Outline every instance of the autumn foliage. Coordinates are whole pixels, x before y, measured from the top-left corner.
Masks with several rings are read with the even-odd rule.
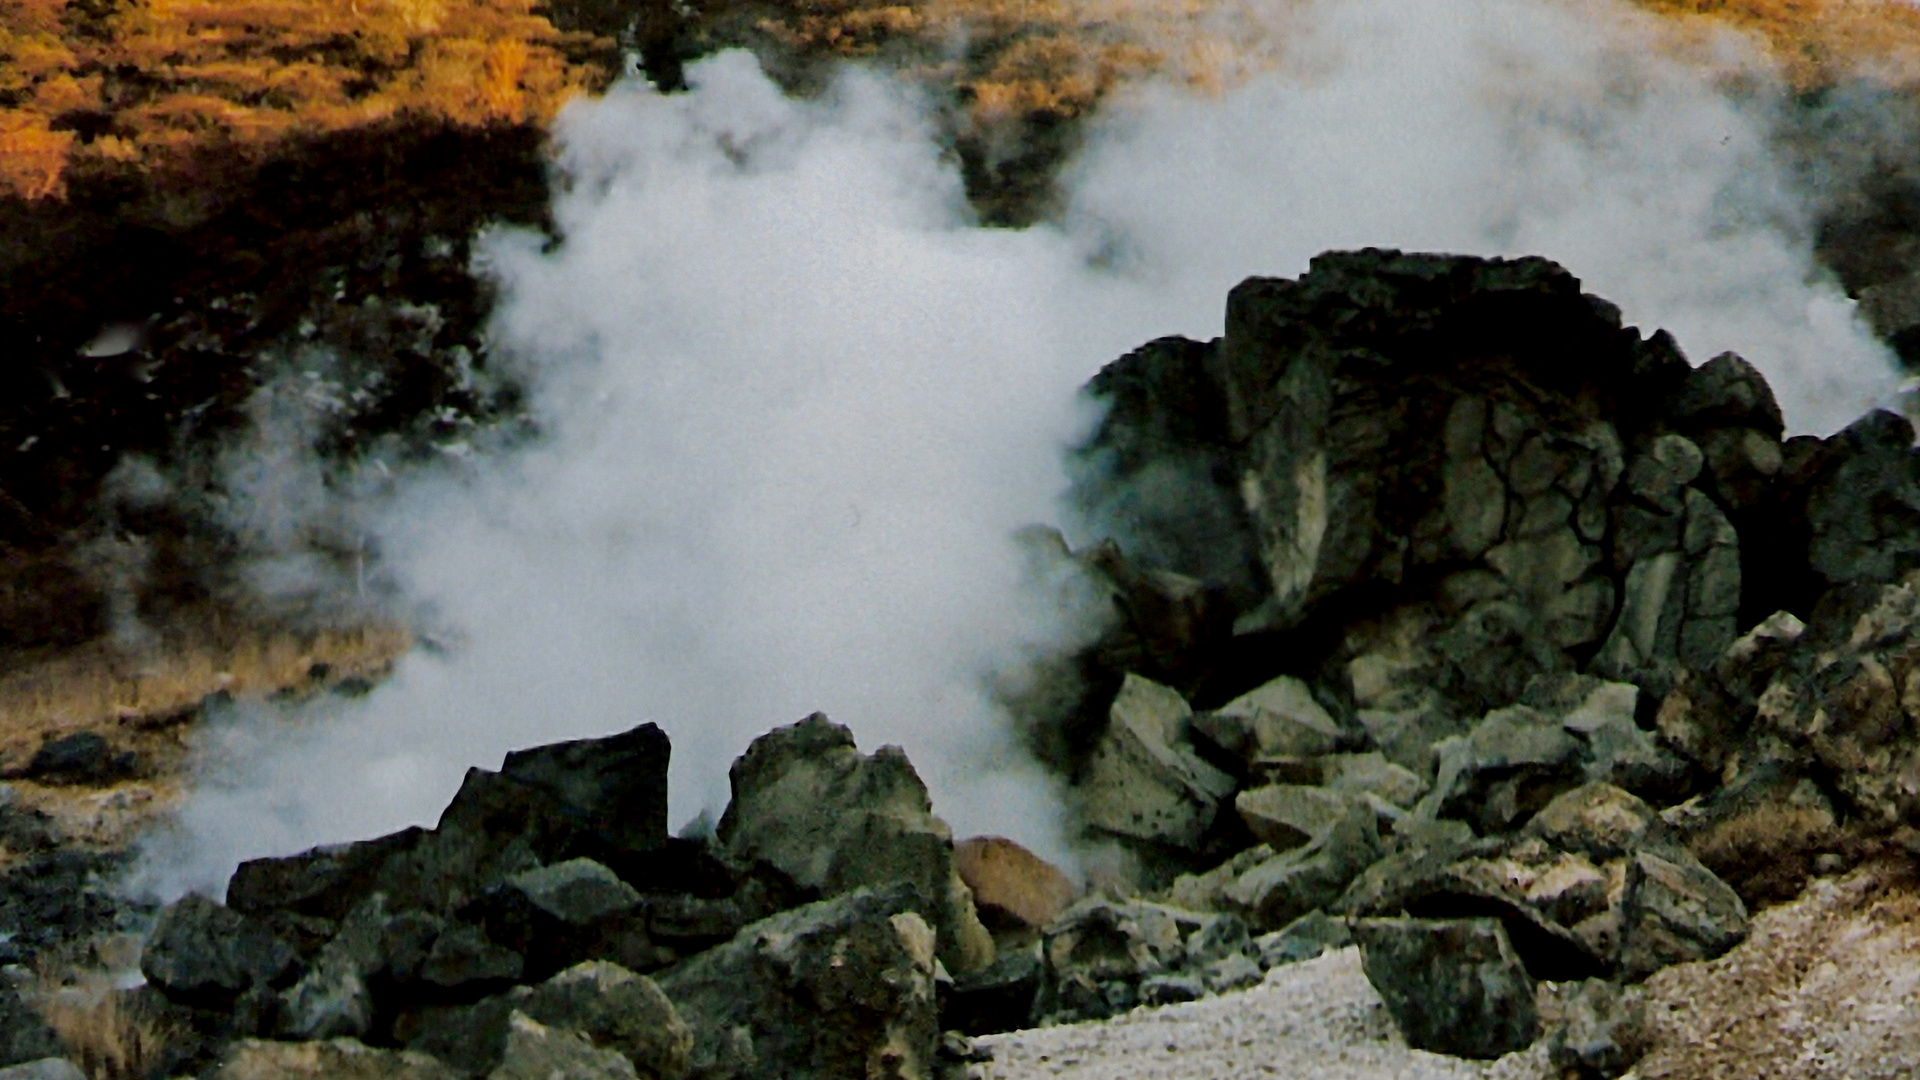
[[[606,81],[606,66],[587,61],[588,40],[559,30],[538,12],[540,0],[0,0],[0,190],[34,198],[59,195],[73,170],[118,163],[146,167],[177,162],[193,152],[259,149],[286,135],[332,131],[420,112],[465,124],[543,122],[570,96]],[[1268,62],[1275,29],[1251,21],[1284,18],[1288,4],[1269,5],[1264,15],[1229,0],[777,0],[750,4],[757,33],[801,58],[882,57],[955,94],[978,131],[1021,116],[1079,116],[1119,83],[1148,74],[1219,85]],[[1798,86],[1858,75],[1903,85],[1920,78],[1920,8],[1903,0],[1634,0],[1683,27],[1737,30],[1757,38]],[[721,1],[674,10],[723,12],[736,5]]]
[[[1150,73],[1201,85],[1230,84],[1246,72],[1270,65],[1285,36],[1285,19],[1304,2],[1268,4],[1263,10],[1225,0],[805,0],[763,20],[761,29],[800,51],[855,57],[899,52],[902,40],[917,42],[929,59],[920,68],[938,84],[956,88],[975,122],[984,128],[1010,116],[1046,112],[1067,119],[1088,109],[1116,84]],[[1638,6],[1670,21],[1683,40],[1730,29],[1757,39],[1796,87],[1806,88],[1857,76],[1902,85],[1920,81],[1920,7],[1903,0],[1634,0]]]
[[[543,121],[570,96],[600,81],[599,70],[575,59],[586,43],[534,14],[535,0],[0,0],[0,189],[33,198],[60,194],[72,169],[117,162],[148,166],[178,163],[192,152],[258,150],[287,135],[332,131],[419,111],[466,124]]]

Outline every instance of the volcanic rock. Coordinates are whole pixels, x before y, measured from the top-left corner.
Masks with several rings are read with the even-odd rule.
[[[1626,977],[1639,979],[1672,964],[1717,958],[1742,941],[1747,933],[1747,909],[1735,892],[1685,851],[1668,849],[1661,852],[1641,851],[1629,861],[1619,966]]]
[[[51,740],[40,747],[18,776],[43,783],[103,785],[132,776],[139,766],[139,755],[131,751],[116,751],[103,735],[90,731],[76,733]]]
[[[1624,855],[1642,846],[1657,820],[1651,807],[1628,792],[1604,783],[1592,783],[1558,796],[1529,821],[1525,832],[1539,836],[1561,850],[1581,853],[1602,861]]]
[[[1427,920],[1401,918],[1356,920],[1351,929],[1362,950],[1364,969],[1410,1047],[1467,1057],[1492,1058],[1528,1047],[1540,1033],[1532,980],[1512,948],[1500,923],[1493,919]]]
[[[1188,735],[1191,708],[1175,691],[1135,675],[1128,675],[1110,709],[1108,730],[1096,748],[1085,778],[1074,792],[1087,825],[1110,834],[1190,850],[1196,848],[1218,812],[1219,803],[1233,793],[1233,779],[1198,756],[1192,749]]]
[[[1344,813],[1303,846],[1281,852],[1238,875],[1223,891],[1224,900],[1243,915],[1251,926],[1261,930],[1276,929],[1313,910],[1325,907],[1338,898],[1354,877],[1371,864],[1383,853],[1373,813],[1361,803],[1349,803]]]
[[[509,995],[514,1009],[537,1021],[588,1036],[594,1045],[623,1053],[639,1076],[648,1080],[670,1080],[686,1070],[694,1036],[673,1005],[652,980],[605,961],[591,961],[566,970],[541,985]]]
[[[1187,1000],[1207,994],[1209,976],[1228,986],[1247,969],[1220,965],[1249,947],[1245,923],[1232,916],[1196,912],[1142,900],[1121,902],[1091,896],[1075,905],[1042,935],[1047,978],[1035,1013],[1062,1022],[1109,1017],[1146,1000],[1149,979],[1165,1001],[1192,990]]]
[[[212,1073],[213,1080],[460,1080],[459,1075],[426,1054],[370,1048],[353,1039],[342,1038],[319,1042],[271,1042],[245,1039],[229,1048],[216,1072]]]
[[[599,1048],[576,1032],[546,1027],[516,1010],[510,1015],[505,1047],[500,1065],[488,1074],[488,1080],[634,1080],[636,1073],[632,1064],[618,1052]]]
[[[1191,722],[1194,730],[1224,750],[1249,762],[1264,758],[1311,757],[1332,753],[1343,741],[1343,731],[1300,679],[1282,676],[1236,698],[1219,709],[1196,714]]]
[[[10,986],[0,985],[0,1066],[13,1066],[61,1056],[67,1051],[57,1036],[36,1011]]]
[[[240,865],[228,883],[226,904],[235,911],[259,915],[274,911],[284,911],[336,921],[343,918],[373,887],[376,876],[389,860],[418,844],[428,831],[415,827],[373,840],[319,847],[291,857],[254,859]]]
[[[1234,799],[1235,809],[1255,839],[1279,851],[1287,851],[1307,843],[1314,837],[1324,833],[1349,812],[1354,800],[1327,788],[1295,785],[1270,785],[1241,791]]]
[[[859,888],[905,882],[924,898],[923,907],[938,932],[938,953],[950,972],[974,971],[992,961],[993,942],[974,911],[972,896],[955,870],[951,832],[933,813],[926,788],[899,747],[884,746],[870,756],[860,754],[850,731],[817,713],[758,738],[730,770],[733,797],[718,827],[718,840],[735,859],[768,863],[816,896],[831,897]]]
[[[1618,1077],[1640,1059],[1650,1045],[1644,1014],[1644,992],[1638,987],[1625,989],[1597,978],[1572,985],[1562,1002],[1562,1016],[1549,1038],[1549,1060],[1561,1073],[1589,1077]]]
[[[993,964],[979,971],[956,977],[946,994],[941,1011],[941,1027],[971,1035],[989,1034],[1025,1028],[1033,1022],[1045,971],[1040,946],[1037,941],[1027,947],[1001,948]]]
[[[864,887],[754,923],[729,943],[700,954],[659,974],[656,982],[694,1033],[691,1067],[696,1075],[717,1080],[777,1075],[798,1080],[864,1080],[871,1076],[925,1076],[931,1072],[940,1032],[935,991],[935,933],[915,910],[926,902],[915,888],[898,882],[883,889]]]
[[[1261,936],[1252,941],[1252,948],[1262,969],[1268,969],[1315,958],[1331,950],[1346,947],[1352,943],[1352,935],[1345,921],[1332,919],[1324,911],[1316,910],[1299,917],[1281,929]]]
[[[203,1008],[230,1009],[241,995],[254,988],[268,986],[290,970],[296,959],[292,949],[262,922],[214,903],[199,894],[190,894],[163,911],[142,955],[140,968],[147,981],[173,1001]]]

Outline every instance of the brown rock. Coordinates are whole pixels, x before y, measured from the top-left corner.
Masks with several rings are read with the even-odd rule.
[[[1009,838],[991,836],[970,838],[955,844],[954,867],[971,892],[980,917],[991,927],[1041,929],[1056,919],[1076,897],[1079,890],[1065,873]]]

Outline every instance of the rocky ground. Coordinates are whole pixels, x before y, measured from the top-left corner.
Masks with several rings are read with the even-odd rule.
[[[147,90],[123,87],[105,116],[46,113],[39,134],[89,140],[60,200],[0,199],[0,772],[0,1066],[65,1057],[105,1077],[955,1075],[1387,1075],[1896,1076],[1914,1068],[1911,857],[1920,834],[1920,472],[1907,419],[1877,412],[1829,439],[1788,438],[1766,383],[1738,356],[1691,363],[1669,337],[1636,330],[1552,263],[1330,252],[1299,280],[1251,279],[1234,292],[1224,339],[1154,341],[1108,367],[1089,388],[1107,421],[1076,457],[1079,500],[1115,526],[1110,542],[1079,552],[1036,532],[1036,551],[1111,598],[1115,630],[1088,652],[1045,659],[1012,700],[1032,750],[1072,784],[1074,811],[1109,871],[1094,891],[991,837],[954,844],[906,759],[814,718],[756,741],[734,770],[734,804],[711,838],[665,835],[665,738],[644,730],[598,744],[530,750],[472,777],[436,828],[244,867],[225,895],[154,910],[112,889],[132,835],[171,805],[191,723],[234,697],[359,691],[412,643],[383,607],[377,560],[344,524],[279,537],[237,514],[226,470],[285,404],[336,491],[369,481],[373,461],[435,461],[528,435],[515,386],[493,370],[482,330],[492,298],[468,270],[471,237],[488,223],[542,224],[547,180],[537,121],[407,112],[296,135],[183,172],[124,170],[104,151]],[[666,89],[687,58],[743,43],[801,92],[829,57],[876,56],[943,88],[944,122],[982,219],[1011,225],[1043,217],[1077,118],[1119,79],[1174,62],[1140,46],[1193,12],[1148,12],[1153,34],[1100,34],[1101,14],[1069,5],[627,5],[578,0],[544,14],[602,79],[625,49]],[[1839,78],[1822,60],[1860,47],[1902,57],[1899,27],[1835,17],[1810,38],[1799,6],[1745,5],[1808,86],[1781,121],[1780,148],[1823,176],[1863,100],[1889,125],[1853,188],[1821,191],[1820,256],[1909,364],[1920,354],[1920,170],[1898,151],[1916,125],[1900,88]],[[289,542],[369,587],[262,601],[230,568]],[[988,26],[961,57],[942,50],[958,22]],[[102,20],[128,4],[28,5]],[[0,87],[5,109],[71,87]]]
[[[1692,365],[1665,334],[1639,331],[1552,262],[1365,251],[1326,253],[1300,279],[1250,279],[1234,290],[1222,340],[1154,342],[1112,363],[1087,388],[1109,411],[1077,456],[1078,497],[1117,524],[1113,538],[1080,553],[1036,530],[1033,551],[1112,600],[1110,630],[1085,651],[1040,660],[1007,698],[1106,870],[1089,888],[1004,839],[955,840],[897,747],[863,753],[847,730],[819,714],[762,735],[731,768],[732,801],[711,834],[666,834],[668,738],[656,728],[514,752],[498,772],[473,769],[436,826],[242,865],[220,899],[192,895],[159,911],[115,898],[116,850],[35,801],[45,788],[137,784],[150,761],[89,731],[46,744],[16,770],[0,910],[16,964],[0,995],[16,1063],[66,1056],[98,1076],[592,1077],[1254,1075],[1279,1060],[1310,1075],[1871,1075],[1912,1054],[1912,852],[1920,848],[1920,457],[1906,419],[1879,411],[1830,438],[1786,438],[1767,383],[1737,355]]]

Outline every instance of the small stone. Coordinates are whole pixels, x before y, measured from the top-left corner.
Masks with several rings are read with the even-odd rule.
[[[1654,810],[1642,800],[1628,792],[1607,783],[1591,783],[1556,797],[1527,824],[1526,831],[1564,850],[1580,852],[1602,861],[1633,852],[1641,846],[1655,820]]]
[[[1331,791],[1356,795],[1377,795],[1393,805],[1404,809],[1411,808],[1428,787],[1426,781],[1411,770],[1387,760],[1378,750],[1364,753],[1331,755],[1325,759],[1325,786]]]
[[[1202,980],[1210,993],[1224,993],[1258,984],[1262,979],[1264,974],[1262,966],[1244,954],[1236,952],[1213,962],[1207,966]]]
[[[39,748],[21,774],[24,778],[50,784],[75,784],[104,785],[128,777],[136,771],[139,763],[138,755],[132,752],[116,752],[106,738],[96,732],[84,731],[54,739]]]
[[[1140,982],[1139,997],[1143,1004],[1157,1006],[1197,1000],[1207,995],[1207,988],[1198,976],[1167,974],[1148,977]]]
[[[1316,910],[1298,918],[1280,930],[1261,936],[1252,943],[1263,970],[1315,958],[1333,949],[1343,948],[1352,943],[1352,937],[1344,920],[1335,920],[1322,911]]]
[[[39,1014],[10,986],[0,985],[0,1065],[13,1065],[57,1057],[67,1051],[60,1039]]]

